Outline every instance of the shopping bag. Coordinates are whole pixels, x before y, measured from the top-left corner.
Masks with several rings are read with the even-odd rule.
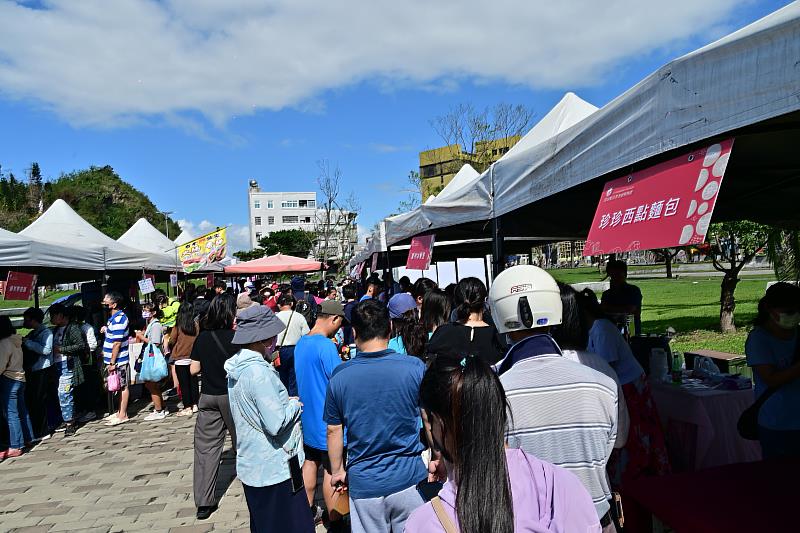
[[[166,360],[158,347],[152,344],[148,344],[144,349],[142,359],[143,359],[141,372],[139,374],[141,381],[150,382],[157,382],[163,380],[168,374],[168,370]]]
[[[108,371],[107,384],[107,388],[108,392],[118,392],[121,388],[121,382],[119,372],[115,369]]]

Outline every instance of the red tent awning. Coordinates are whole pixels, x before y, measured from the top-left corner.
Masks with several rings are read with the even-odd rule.
[[[322,263],[314,260],[280,254],[275,255],[224,267],[225,274],[255,274],[278,273],[301,272],[310,272],[322,270]]]

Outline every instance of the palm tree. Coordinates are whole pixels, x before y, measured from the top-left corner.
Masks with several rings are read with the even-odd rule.
[[[788,230],[777,228],[773,228],[769,235],[767,246],[767,255],[772,264],[775,271],[776,278],[781,281],[787,281],[796,283],[800,282],[800,230],[794,229]]]

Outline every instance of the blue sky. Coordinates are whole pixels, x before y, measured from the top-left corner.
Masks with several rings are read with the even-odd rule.
[[[316,190],[317,160],[325,158],[342,168],[344,192],[354,191],[361,205],[360,225],[366,229],[391,212],[406,196],[407,174],[418,167],[418,152],[442,144],[428,121],[462,101],[480,108],[502,102],[529,105],[540,118],[569,90],[600,107],[669,60],[780,8],[787,2],[709,0],[699,9],[694,1],[676,0],[658,10],[637,8],[638,2],[614,1],[597,13],[592,1],[579,8],[564,6],[535,6],[516,16],[444,16],[423,2],[365,10],[342,1],[338,10],[298,12],[294,4],[280,2],[257,3],[250,0],[231,0],[225,10],[209,1],[119,1],[114,8],[92,0],[70,4],[64,1],[0,2],[0,67],[0,165],[20,176],[32,161],[38,161],[46,177],[92,165],[112,165],[122,177],[147,194],[158,206],[197,229],[205,221],[215,224],[247,224],[247,180],[257,178],[263,190]],[[245,247],[241,229],[233,247]]]

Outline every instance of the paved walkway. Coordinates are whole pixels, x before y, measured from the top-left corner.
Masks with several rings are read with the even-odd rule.
[[[193,432],[195,418],[171,416],[160,422],[146,422],[142,420],[147,411],[143,411],[129,422],[115,427],[106,427],[98,420],[81,427],[75,436],[65,440],[61,432],[23,456],[0,463],[0,530],[21,533],[70,531],[75,532],[121,532],[160,531],[174,533],[249,531],[249,516],[241,484],[235,477],[235,457],[231,449],[224,452],[217,489],[222,496],[218,511],[205,521],[196,521],[192,490]],[[145,404],[140,402],[133,407],[145,408]]]

